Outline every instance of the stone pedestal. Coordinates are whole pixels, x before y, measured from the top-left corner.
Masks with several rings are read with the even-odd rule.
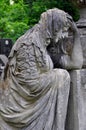
[[[66,124],[66,130],[86,130],[86,69],[81,69],[83,70],[74,70],[70,72],[71,80],[70,94],[68,106],[68,110]]]
[[[83,67],[86,68],[86,7],[82,8],[80,10],[80,18],[78,22],[77,21],[77,26],[79,30],[80,34],[81,42],[83,51],[83,55],[84,59]]]

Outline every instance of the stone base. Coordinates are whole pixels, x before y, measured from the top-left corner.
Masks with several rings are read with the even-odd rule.
[[[70,72],[71,80],[70,94],[69,99],[68,110],[66,124],[66,128],[64,129],[69,130],[86,130],[86,69],[81,69],[83,70],[74,70]]]

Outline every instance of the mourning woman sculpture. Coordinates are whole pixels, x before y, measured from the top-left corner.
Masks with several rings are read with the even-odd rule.
[[[78,30],[75,23],[73,22],[72,17],[63,11],[56,8],[48,10],[46,12],[42,13],[40,20],[34,27],[29,30],[22,36],[17,40],[13,47],[9,56],[9,60],[3,74],[1,87],[0,106],[0,130],[64,130],[65,126],[65,121],[66,117],[68,100],[70,85],[70,78],[69,73],[65,70],[66,69],[75,68],[81,68],[83,60],[81,47],[79,35]],[[51,59],[49,55],[47,50],[47,46],[50,44],[58,44],[58,41],[63,38],[68,36],[68,31],[69,29],[73,32],[74,38],[73,50],[70,56],[66,54],[62,55],[59,60],[60,64],[62,65],[64,69],[57,69],[59,68],[54,69],[52,60]]]

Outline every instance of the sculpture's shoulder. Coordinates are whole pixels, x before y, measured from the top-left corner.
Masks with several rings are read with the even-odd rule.
[[[31,29],[29,30],[23,35],[17,39],[11,50],[9,57],[13,57],[14,53],[15,52],[16,52],[23,46],[31,46],[33,41],[32,42],[33,37],[32,39],[33,33]]]
[[[39,40],[39,33],[40,35],[38,25],[34,25],[36,26],[32,26],[34,27],[30,29],[16,41],[15,46],[18,46],[16,47],[17,49],[19,45],[20,46],[22,44],[31,45],[32,43],[35,44],[37,40],[38,42]]]
[[[11,51],[9,57],[13,57],[15,51],[16,53],[20,48],[24,46],[29,46],[27,47],[32,46],[34,46],[38,48],[42,48],[42,43],[43,45],[42,41],[43,42],[42,36],[40,34],[39,28],[39,24],[36,25],[32,28],[30,29],[23,35],[19,38],[18,39],[15,43],[14,46],[13,46]]]

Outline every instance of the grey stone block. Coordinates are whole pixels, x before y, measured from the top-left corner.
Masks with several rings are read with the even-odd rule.
[[[83,70],[74,70],[70,72],[71,80],[70,96],[69,99],[68,110],[66,124],[66,130],[86,130],[86,69],[81,69]]]
[[[82,44],[83,56],[84,62],[83,63],[83,67],[86,68],[86,6],[85,8],[81,8],[80,11],[80,18],[78,22],[77,21],[77,26],[79,30],[80,34],[81,44]]]

